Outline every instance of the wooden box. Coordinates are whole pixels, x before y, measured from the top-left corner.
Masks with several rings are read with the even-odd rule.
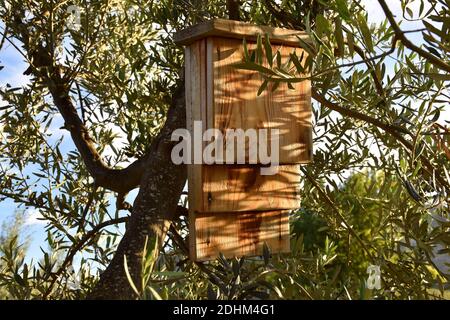
[[[190,225],[190,255],[193,260],[204,260],[214,258],[221,252],[227,257],[260,254],[265,241],[274,253],[289,251],[289,234],[288,211],[300,207],[299,164],[311,162],[312,157],[311,97],[309,80],[293,84],[294,89],[289,89],[286,83],[272,91],[272,84],[258,96],[258,91],[264,79],[257,71],[239,69],[234,66],[245,58],[243,41],[245,37],[249,51],[255,49],[257,35],[269,36],[273,53],[280,51],[283,62],[294,52],[299,56],[308,54],[299,47],[298,37],[306,39],[305,33],[299,31],[259,26],[241,22],[217,19],[182,30],[175,35],[175,42],[185,46],[185,72],[187,127],[193,135],[195,122],[201,121],[201,130],[217,129],[225,135],[226,129],[276,129],[279,146],[279,166],[276,175],[261,175],[262,160],[259,154],[253,160],[249,157],[250,143],[245,144],[244,164],[238,164],[237,152],[231,164],[216,160],[211,164],[188,164],[189,217]],[[200,153],[205,149],[205,142],[200,143]],[[268,146],[271,141],[269,134]]]

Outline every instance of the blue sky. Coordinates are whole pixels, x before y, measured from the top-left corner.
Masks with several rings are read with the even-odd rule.
[[[2,86],[8,83],[14,87],[19,87],[25,84],[29,81],[28,77],[23,74],[27,67],[23,57],[19,54],[13,46],[6,44],[0,55],[0,65],[4,66],[4,69],[0,71],[0,85]],[[27,229],[32,239],[30,248],[28,254],[28,258],[40,258],[42,254],[40,250],[41,245],[46,249],[45,239],[46,235],[43,222],[38,220],[39,215],[36,210],[29,210],[27,213]],[[59,138],[62,134],[65,138],[60,148],[62,153],[64,153],[74,148],[72,141],[66,132],[59,129],[63,124],[61,118],[57,118],[49,129],[54,133],[51,140]],[[384,19],[384,15],[377,1],[370,0],[363,1],[369,13],[369,22],[374,23],[379,23]],[[17,207],[15,203],[10,200],[0,202],[0,224],[12,214]],[[396,14],[400,14],[400,1],[394,0],[387,1],[392,7],[392,11]],[[406,30],[423,27],[420,22],[409,22],[401,25]],[[415,42],[420,41],[421,37],[420,34],[409,34],[408,37]],[[128,201],[132,202],[137,192],[135,189],[128,197]],[[388,67],[392,68],[394,61],[387,60]],[[417,0],[417,6],[412,7],[413,11],[417,13],[418,4]],[[449,111],[444,116],[450,121]],[[114,200],[110,202],[114,205]],[[114,212],[114,207],[110,209]]]

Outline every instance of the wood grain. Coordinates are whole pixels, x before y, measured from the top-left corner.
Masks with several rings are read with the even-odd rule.
[[[206,38],[191,44],[185,48],[185,74],[186,106],[187,128],[193,137],[193,129],[194,121],[202,120],[202,108],[206,108],[206,66],[204,60],[206,56]],[[202,200],[201,189],[193,187],[201,184],[202,170],[202,165],[196,164],[187,164],[188,186],[188,200],[190,204],[196,203]],[[193,206],[189,205],[189,212],[188,219],[191,226],[195,226],[195,213],[192,209]],[[195,241],[190,241],[190,253],[196,252]],[[190,238],[196,239],[196,229],[193,227],[190,230]],[[191,144],[191,161],[194,161],[194,140]],[[204,147],[202,145],[200,149]]]
[[[189,187],[191,191],[195,196],[193,200],[189,199],[189,206],[193,211],[200,212],[231,212],[254,211],[262,211],[284,209],[294,209],[300,207],[300,169],[299,165],[284,165],[278,167],[278,173],[271,175],[261,175],[260,170],[260,166],[254,165],[202,165],[200,178],[196,177],[189,181]]]
[[[257,33],[270,31],[276,39],[271,38],[274,53],[279,49],[283,63],[294,50],[300,56],[303,52],[296,45],[288,30],[245,25],[217,21],[186,32],[184,43],[189,43],[185,50],[187,128],[193,133],[194,121],[203,121],[203,129],[215,128],[226,134],[227,129],[280,129],[280,166],[277,174],[261,176],[261,158],[257,159],[259,164],[232,165],[226,164],[188,164],[188,183],[190,256],[194,260],[206,260],[216,258],[221,251],[226,257],[260,255],[265,242],[273,252],[289,252],[289,233],[288,210],[300,207],[299,163],[309,163],[312,158],[311,98],[309,81],[294,84],[294,91],[282,83],[274,92],[270,86],[258,97],[257,92],[262,82],[262,76],[254,71],[235,69],[234,64],[243,60],[242,37],[247,37],[249,50],[256,46],[252,41]],[[191,156],[201,157],[206,144],[196,137],[192,144]],[[188,32],[192,32],[190,40],[186,40]],[[247,152],[245,159],[249,161]]]
[[[272,155],[270,136],[272,128],[279,130],[279,164],[308,163],[312,161],[311,95],[309,80],[292,84],[295,89],[289,89],[287,84],[282,84],[273,92],[271,83],[261,95],[257,96],[257,92],[263,80],[261,75],[256,71],[237,69],[233,65],[243,60],[243,49],[241,40],[215,38],[206,38],[189,45],[189,60],[186,60],[186,78],[189,95],[187,105],[188,121],[191,128],[194,121],[202,121],[203,129],[219,129],[225,138],[227,130],[267,129],[268,133],[267,150],[263,150],[265,155]],[[272,45],[275,53],[278,49],[282,56],[282,62],[286,61],[289,54],[295,51],[300,57],[302,49],[292,47]],[[247,138],[244,161],[250,164],[249,151],[250,144]],[[202,150],[191,154],[201,157],[207,142],[202,142]],[[224,159],[229,162],[238,163],[238,152],[235,151],[233,159]],[[248,46],[251,51],[256,45],[249,41]],[[229,139],[223,146],[225,156]],[[257,163],[263,162],[258,152]],[[201,138],[196,136],[194,143],[198,142]]]
[[[196,237],[190,237],[191,246],[197,249],[190,251],[192,260],[198,261],[209,260],[218,257],[220,251],[228,258],[234,257],[262,255],[263,246],[265,242],[273,253],[290,251],[288,211],[268,211],[266,212],[250,212],[204,213],[197,213],[192,221],[194,224],[191,229],[195,228],[196,232]]]
[[[237,69],[233,65],[242,61],[244,53],[241,40],[213,38],[213,45],[214,99],[212,108],[213,116],[213,123],[208,123],[207,128],[218,128],[224,135],[227,129],[279,129],[279,163],[283,164],[294,163],[309,163],[312,159],[311,95],[309,80],[292,84],[295,89],[289,89],[286,83],[280,84],[276,91],[272,90],[273,85],[269,84],[268,88],[258,97],[257,92],[263,81],[262,76],[256,71]],[[273,52],[280,51],[284,63],[290,54],[295,51],[299,57],[302,53],[302,49],[286,46],[272,45]],[[249,42],[248,46],[249,50],[255,49],[256,44]],[[245,160],[249,161],[247,144]],[[237,159],[237,154],[235,154],[235,162]],[[261,160],[258,156],[258,164]]]

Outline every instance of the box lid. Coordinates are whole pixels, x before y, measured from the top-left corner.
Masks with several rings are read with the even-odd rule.
[[[264,26],[238,21],[222,19],[214,19],[184,29],[176,33],[174,37],[174,43],[181,45],[188,45],[197,40],[207,37],[215,36],[219,37],[240,39],[255,40],[258,35],[263,35],[268,34],[271,43],[284,44],[292,46],[299,46],[299,38],[305,41],[308,41],[309,37],[306,32],[297,30]]]

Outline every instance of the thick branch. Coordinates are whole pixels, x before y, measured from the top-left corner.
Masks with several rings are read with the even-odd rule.
[[[100,155],[97,150],[94,141],[91,137],[86,127],[80,118],[69,95],[69,89],[66,84],[62,79],[59,73],[54,73],[49,81],[49,89],[55,104],[62,116],[65,122],[65,128],[69,131],[74,142],[85,164],[88,171],[95,180],[96,185],[121,193],[125,193],[138,186],[144,170],[144,159],[140,159],[131,164],[126,169],[113,169],[103,162]]]
[[[97,235],[99,231],[106,227],[119,224],[124,223],[128,221],[128,217],[123,217],[103,222],[97,225],[91,230],[84,235],[75,246],[71,247],[65,259],[56,272],[52,274],[53,278],[47,290],[43,296],[43,299],[46,299],[53,289],[54,285],[59,277],[66,269],[72,261],[76,254],[76,253],[80,251],[90,239]]]
[[[394,136],[397,140],[409,148],[412,148],[412,144],[404,138],[401,134],[406,132],[405,128],[395,125],[386,123],[370,116],[364,113],[341,106],[328,100],[322,95],[314,88],[312,88],[312,98],[319,102],[326,107],[332,110],[336,111],[342,115],[361,120],[371,124]]]
[[[126,256],[130,274],[137,285],[141,283],[142,252],[146,238],[156,241],[157,254],[160,250],[171,223],[177,214],[181,214],[177,207],[186,179],[186,167],[182,165],[175,165],[171,160],[171,151],[175,142],[171,141],[171,135],[174,129],[186,127],[184,91],[184,81],[180,81],[174,93],[171,105],[166,122],[158,137],[159,137],[155,150],[145,161],[146,170],[141,181],[139,193],[133,205],[132,213],[130,217],[126,232],[120,243],[113,259],[101,276],[98,284],[88,298],[93,299],[128,299],[137,298],[128,281],[124,269],[124,256]]]
[[[104,187],[122,194],[140,185],[139,193],[135,201],[126,231],[111,262],[101,275],[99,282],[89,297],[99,299],[130,299],[137,298],[128,282],[123,263],[126,255],[131,276],[136,284],[141,283],[142,253],[146,239],[156,242],[156,247],[160,249],[174,215],[177,210],[177,205],[186,180],[186,167],[182,165],[175,165],[171,160],[171,150],[175,142],[171,141],[171,135],[174,129],[186,127],[184,92],[184,81],[179,81],[173,95],[171,105],[165,125],[152,144],[147,155],[135,162],[125,169],[112,169],[103,162],[87,129],[81,120],[70,97],[70,86],[67,79],[63,77],[60,68],[55,62],[50,49],[40,43],[29,45],[29,24],[23,22],[24,12],[19,12],[15,17],[16,29],[30,58],[30,72],[39,80],[46,84],[53,98],[55,105],[65,120],[65,126],[70,132],[73,140],[89,172],[95,180],[95,185]],[[72,259],[70,254],[67,261]]]
[[[241,20],[240,15],[240,1],[238,0],[227,0],[226,5],[228,13],[229,19],[232,20],[240,21]]]
[[[46,83],[54,101],[55,105],[61,114],[65,122],[65,127],[70,133],[75,145],[79,152],[84,162],[89,173],[94,179],[97,186],[101,186],[107,189],[121,193],[125,193],[138,186],[144,170],[145,157],[134,162],[124,169],[113,169],[103,162],[95,146],[95,142],[91,137],[88,130],[79,116],[69,94],[69,87],[67,79],[63,79],[61,75],[60,66],[56,65],[50,50],[41,43],[30,45],[28,25],[23,22],[25,14],[23,11],[18,11],[14,18],[17,31],[29,56],[30,66],[27,72],[42,80]],[[152,145],[150,150],[155,149]]]

